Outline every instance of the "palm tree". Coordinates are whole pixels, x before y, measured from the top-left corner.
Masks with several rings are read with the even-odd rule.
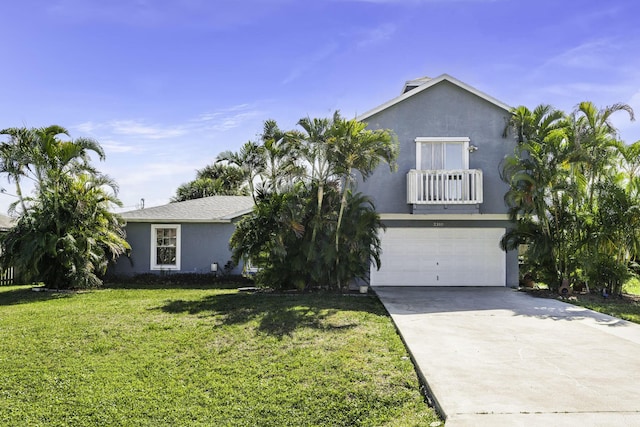
[[[263,131],[260,137],[265,163],[265,167],[261,176],[263,183],[263,188],[273,191],[280,191],[284,189],[285,185],[290,188],[293,184],[294,179],[302,176],[305,168],[298,164],[299,150],[299,140],[294,132],[281,131],[275,120],[268,120],[264,122]]]
[[[244,173],[239,167],[229,164],[215,163],[196,171],[196,179],[187,183],[180,185],[176,191],[176,195],[171,198],[171,202],[177,202],[217,195],[248,195],[248,191],[245,185]]]
[[[512,109],[510,118],[505,127],[503,133],[503,137],[507,137],[512,132],[515,134],[517,143],[520,144],[529,141],[541,141],[545,139],[549,133],[563,127],[562,120],[565,116],[563,112],[558,110],[547,104],[540,104],[532,111],[525,106],[519,106]]]
[[[2,253],[0,259],[3,266],[14,266],[21,272],[24,280],[44,282],[47,286],[58,289],[95,287],[100,285],[101,281],[98,276],[104,273],[109,262],[131,249],[125,239],[122,219],[111,211],[113,205],[120,206],[120,202],[115,196],[116,186],[114,182],[105,176],[85,173],[76,176],[64,175],[57,184],[57,195],[52,187],[44,189],[38,198],[33,200],[31,209],[20,217],[16,225],[2,239]]]
[[[300,131],[282,132],[274,121],[266,121],[261,137],[264,160],[261,176],[263,185],[258,189],[254,211],[239,222],[231,240],[235,261],[248,257],[261,268],[257,281],[274,286],[302,288],[306,286],[340,286],[351,279],[366,277],[371,261],[379,266],[380,244],[377,233],[382,225],[369,198],[353,192],[356,170],[366,179],[382,161],[387,161],[393,167],[398,148],[392,133],[386,130],[372,131],[366,129],[366,125],[353,120],[344,120],[337,111],[332,118],[304,118],[298,121]],[[294,183],[295,176],[301,178]],[[307,174],[300,174],[303,168]]]
[[[220,153],[217,157],[216,162],[221,162],[239,167],[242,172],[245,181],[249,187],[250,193],[256,203],[255,185],[254,181],[261,174],[265,167],[263,148],[255,142],[249,141],[242,146],[238,152],[227,151]]]
[[[339,247],[336,251],[336,279],[338,287],[347,282],[354,279],[367,279],[372,264],[379,269],[381,265],[380,259],[382,251],[379,232],[385,228],[370,198],[360,193],[355,193],[350,190],[346,190],[346,202],[343,219],[344,231],[340,236]],[[342,261],[338,262],[341,257]]]
[[[22,178],[27,176],[27,168],[30,162],[30,151],[32,150],[36,136],[33,129],[25,128],[8,128],[0,131],[0,135],[9,136],[9,141],[0,144],[0,173],[7,173],[9,181],[15,182],[16,192],[18,198],[18,202],[22,208],[22,212],[26,212],[27,209],[20,183]]]
[[[631,121],[635,120],[633,110],[629,105],[620,103],[598,109],[593,103],[585,101],[580,103],[569,117],[568,125],[571,132],[570,138],[574,141],[577,153],[582,153],[582,170],[587,180],[587,210],[592,211],[594,207],[595,192],[604,177],[615,172],[614,159],[618,152],[619,143],[617,131],[611,121],[611,117],[615,112],[625,111],[629,114]]]
[[[329,150],[330,148],[328,142],[331,136],[332,125],[339,117],[339,113],[335,112],[332,120],[325,118],[303,118],[298,121],[298,125],[303,129],[303,132],[297,134],[300,144],[300,154],[310,168],[309,177],[311,188],[316,187],[316,215],[320,215],[323,211],[323,205],[325,193],[325,187],[335,180],[334,171]],[[317,217],[314,222],[311,241],[315,242],[321,217]],[[315,255],[313,251],[309,251],[309,258]]]
[[[626,241],[630,249],[638,246],[634,241],[636,233],[631,233],[622,223],[635,224],[633,217],[637,211],[634,203],[628,204],[619,192],[619,162],[628,172],[628,178],[636,177],[639,148],[626,148],[618,141],[617,132],[611,121],[611,116],[618,111],[626,111],[633,121],[633,111],[627,104],[618,104],[598,110],[591,102],[581,102],[569,116],[543,104],[532,111],[524,107],[515,108],[505,134],[512,130],[517,136],[517,146],[513,156],[508,157],[503,164],[502,177],[511,187],[504,197],[516,227],[503,236],[502,244],[504,248],[513,249],[520,243],[529,243],[528,259],[539,268],[543,269],[552,286],[559,284],[561,280],[579,272],[594,271],[594,265],[610,261],[601,259],[604,253],[621,263],[629,259],[626,253],[612,252],[612,241]],[[617,230],[624,230],[629,241],[617,234]],[[602,213],[614,209],[608,217]]]
[[[55,124],[44,128],[12,128],[1,130],[0,134],[10,136],[9,142],[0,145],[0,154],[2,161],[2,167],[0,171],[8,174],[10,179],[16,183],[16,189],[23,212],[27,211],[24,196],[20,187],[20,180],[24,177],[31,179],[36,183],[36,191],[40,192],[45,181],[50,180],[57,181],[63,174],[77,174],[83,172],[95,172],[90,163],[89,151],[98,154],[100,160],[104,160],[105,156],[103,149],[95,140],[88,138],[80,138],[73,140],[60,140],[59,135],[69,136],[68,130]]]
[[[101,283],[97,275],[104,272],[108,261],[128,250],[120,218],[111,212],[111,206],[120,204],[115,195],[117,188],[115,182],[100,173],[90,164],[89,152],[97,153],[100,159],[104,159],[104,151],[98,142],[90,138],[60,139],[69,134],[65,128],[54,126],[33,129],[17,128],[7,129],[3,133],[10,136],[10,142],[2,145],[3,169],[16,182],[25,177],[35,180],[36,190],[34,196],[26,199],[20,191],[22,213],[16,226],[3,236],[1,261],[5,265],[14,265],[30,279],[41,281],[58,288],[95,286]]]
[[[529,257],[538,259],[533,263],[545,267],[544,275],[552,281],[551,285],[559,284],[563,277],[568,274],[570,252],[566,233],[572,231],[569,205],[576,187],[571,179],[572,155],[573,151],[570,142],[566,137],[566,123],[563,113],[547,105],[540,105],[532,111],[522,106],[514,109],[505,136],[512,130],[518,138],[514,154],[504,160],[501,174],[502,178],[510,187],[505,196],[511,219],[516,226],[506,233],[501,242],[503,249],[510,250],[517,249],[520,244],[528,243],[530,248]]]
[[[621,175],[620,179],[624,181],[628,193],[632,194],[635,198],[640,197],[640,141],[636,141],[635,143],[628,145],[620,143],[617,148],[621,157],[620,168]]]
[[[334,173],[340,177],[342,181],[340,208],[337,221],[335,241],[336,251],[338,251],[343,217],[347,202],[347,197],[352,188],[354,180],[353,171],[358,171],[363,180],[367,179],[382,161],[387,162],[392,170],[396,167],[395,162],[397,158],[399,149],[394,135],[389,130],[366,130],[367,124],[353,120],[347,120],[338,116],[334,116],[333,127],[331,137],[328,142]],[[340,256],[335,259],[339,262]]]

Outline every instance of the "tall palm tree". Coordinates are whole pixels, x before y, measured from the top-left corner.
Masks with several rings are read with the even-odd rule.
[[[16,189],[23,212],[27,211],[24,196],[20,187],[20,180],[25,177],[31,179],[35,182],[37,191],[41,192],[44,187],[44,183],[49,180],[57,182],[63,174],[78,174],[84,172],[94,173],[95,169],[90,164],[89,152],[93,152],[97,154],[100,160],[104,160],[105,154],[99,143],[91,138],[80,138],[73,140],[61,140],[60,136],[69,136],[68,131],[63,127],[56,125],[40,128],[11,128],[0,131],[0,135],[8,135],[10,138],[9,142],[0,145],[0,154],[2,161],[1,172],[6,172],[16,184]]]
[[[217,156],[216,162],[221,162],[239,167],[249,188],[251,195],[256,203],[255,181],[265,168],[265,164],[263,152],[263,148],[257,143],[252,141],[248,141],[242,146],[238,152],[224,151]]]
[[[120,205],[115,195],[117,188],[115,182],[97,171],[90,163],[90,153],[94,153],[104,160],[104,151],[98,142],[89,138],[63,139],[69,132],[58,125],[34,129],[10,129],[5,132],[13,138],[8,144],[3,145],[4,169],[16,179],[27,177],[35,180],[36,190],[34,196],[28,199],[23,197],[23,211],[16,225],[2,239],[1,262],[5,265],[15,265],[30,279],[42,281],[48,285],[61,288],[97,286],[101,283],[97,275],[105,271],[108,260],[118,256],[129,248],[125,240],[120,218],[111,212],[112,205]]]
[[[248,187],[246,184],[243,171],[239,167],[230,164],[214,163],[196,171],[196,179],[180,185],[176,190],[176,195],[171,198],[171,202],[178,202],[217,195],[248,195]]]
[[[323,205],[325,193],[325,187],[335,181],[333,170],[332,158],[329,152],[330,148],[328,142],[331,136],[332,125],[339,117],[339,113],[335,112],[332,120],[325,118],[303,118],[298,121],[298,125],[303,129],[303,132],[297,134],[300,141],[300,152],[302,157],[310,168],[309,177],[311,187],[317,188],[316,197],[316,215],[320,215],[323,211]],[[311,241],[315,242],[320,222],[319,216],[314,222]],[[315,255],[311,250],[308,257]]]
[[[353,120],[347,120],[339,116],[334,118],[332,134],[328,142],[330,148],[329,152],[334,166],[334,173],[342,179],[341,200],[337,223],[335,240],[336,250],[338,250],[341,226],[345,208],[347,204],[347,194],[352,188],[354,177],[353,172],[358,171],[363,180],[367,179],[382,161],[387,162],[393,171],[396,166],[395,162],[398,156],[399,148],[395,137],[389,130],[366,130],[367,124]]]
[[[9,181],[14,181],[19,203],[22,209],[25,213],[27,209],[21,185],[21,179],[27,176],[28,170],[27,168],[31,161],[31,151],[35,143],[36,136],[34,130],[30,128],[8,128],[0,131],[0,135],[8,136],[10,141],[0,144],[0,173],[7,173]]]
[[[621,157],[620,167],[621,179],[625,184],[628,193],[632,194],[635,198],[640,197],[640,140],[632,144],[628,145],[622,143],[618,144],[618,151]]]
[[[508,137],[511,133],[515,134],[517,143],[520,144],[529,141],[541,141],[545,139],[549,133],[563,127],[562,120],[565,116],[563,112],[554,108],[547,104],[539,104],[533,111],[525,106],[519,106],[512,109],[510,118],[505,127],[503,133],[503,137]]]
[[[121,206],[115,195],[117,187],[113,181],[102,175],[84,173],[74,176],[65,174],[58,183],[58,195],[51,189],[44,190],[39,197],[33,201],[31,209],[19,218],[17,225],[2,238],[2,254],[0,260],[3,266],[13,265],[19,269],[25,280],[44,282],[47,286],[58,289],[95,287],[101,285],[98,275],[105,273],[108,262],[131,249],[125,239],[122,219],[112,212],[112,205]]]
[[[618,131],[611,121],[612,115],[620,111],[624,111],[628,113],[631,120],[635,120],[633,110],[629,105],[620,103],[598,109],[593,103],[585,101],[580,103],[569,117],[569,128],[571,132],[570,138],[574,141],[577,151],[582,154],[582,170],[587,180],[587,210],[592,211],[594,207],[595,192],[599,185],[605,177],[615,173],[614,160],[619,151]]]
[[[572,200],[571,195],[576,188],[571,179],[572,147],[566,136],[566,121],[563,113],[547,105],[540,105],[532,111],[522,106],[514,109],[505,135],[513,132],[517,137],[517,144],[513,155],[504,160],[501,174],[502,178],[510,187],[505,196],[511,219],[516,226],[502,238],[502,248],[510,250],[517,249],[519,244],[530,243],[530,258],[537,257],[537,265],[544,266],[545,275],[553,281],[552,286],[561,281],[561,277],[567,274],[569,267],[569,251],[566,232],[571,230],[568,207]]]
[[[274,120],[268,120],[264,122],[263,131],[260,137],[261,142],[265,159],[265,167],[261,177],[263,182],[262,187],[270,191],[279,191],[283,190],[285,186],[291,187],[295,178],[303,176],[304,168],[298,164],[299,150],[299,140],[293,132],[282,131]]]

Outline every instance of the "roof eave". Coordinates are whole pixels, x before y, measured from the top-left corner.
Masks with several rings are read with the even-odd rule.
[[[122,218],[127,223],[159,223],[170,224],[193,223],[202,223],[213,224],[217,223],[224,224],[230,223],[233,221],[230,219],[203,219],[193,218],[189,219],[161,218]]]
[[[356,118],[359,121],[363,121],[376,114],[389,108],[394,105],[399,103],[410,97],[415,95],[445,80],[499,107],[510,113],[512,107],[483,92],[478,90],[467,84],[447,74],[443,74],[428,81],[424,84],[415,88],[375,108],[364,113]]]

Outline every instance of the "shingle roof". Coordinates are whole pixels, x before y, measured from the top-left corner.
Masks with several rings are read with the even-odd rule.
[[[125,212],[119,215],[128,222],[229,222],[233,219],[250,212],[254,205],[253,198],[249,196],[213,196],[209,197],[168,204],[160,206]]]

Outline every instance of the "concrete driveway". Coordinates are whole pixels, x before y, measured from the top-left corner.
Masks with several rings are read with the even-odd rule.
[[[640,426],[640,326],[555,300],[536,298],[508,288],[455,288],[375,287],[375,291],[395,322],[438,409],[446,420],[446,427],[473,426]]]

